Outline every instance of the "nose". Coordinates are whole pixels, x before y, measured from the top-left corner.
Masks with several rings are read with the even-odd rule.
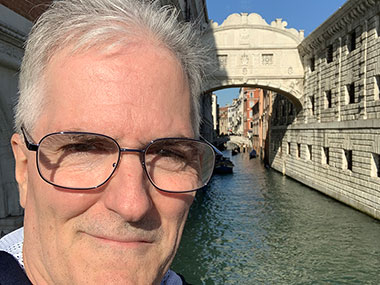
[[[126,153],[121,156],[121,160],[115,173],[106,186],[102,197],[105,205],[109,210],[114,212],[121,216],[126,222],[137,222],[143,219],[151,209],[153,204],[151,199],[150,192],[152,187],[145,174],[140,161],[139,154],[135,153]]]

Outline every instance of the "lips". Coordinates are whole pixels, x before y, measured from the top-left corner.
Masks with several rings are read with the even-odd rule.
[[[123,246],[135,247],[139,246],[152,244],[154,241],[154,239],[149,237],[136,235],[123,236],[111,235],[95,234],[83,232],[83,234],[84,234],[97,241],[103,243],[112,245],[113,244]]]

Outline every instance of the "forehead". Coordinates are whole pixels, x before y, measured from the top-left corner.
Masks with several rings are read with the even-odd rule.
[[[98,49],[93,49],[83,52],[73,54],[67,49],[61,51],[54,56],[46,69],[45,76],[46,107],[42,120],[46,125],[46,131],[53,131],[68,130],[74,128],[104,133],[104,129],[108,130],[107,134],[113,134],[109,131],[120,132],[122,126],[130,132],[143,129],[143,124],[149,123],[153,126],[159,127],[160,130],[177,128],[182,129],[188,128],[190,121],[190,96],[188,84],[179,60],[166,48],[148,43],[136,42],[124,47],[104,52]],[[178,123],[173,125],[174,120]]]

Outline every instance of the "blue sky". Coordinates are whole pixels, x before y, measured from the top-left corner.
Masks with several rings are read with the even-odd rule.
[[[281,18],[288,23],[287,28],[294,28],[298,30],[304,29],[305,37],[308,35],[344,4],[346,0],[264,0],[206,0],[209,18],[221,25],[230,14],[243,12],[250,13],[256,13],[261,15],[266,21],[269,24],[277,18]],[[218,102],[220,106],[224,106],[232,101],[238,94],[238,88],[231,88],[215,92],[218,96]]]

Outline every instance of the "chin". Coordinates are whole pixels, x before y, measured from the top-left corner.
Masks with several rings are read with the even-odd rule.
[[[160,284],[161,280],[162,280],[163,276],[158,276],[152,272],[142,272],[141,274],[137,274],[134,272],[128,272],[112,271],[106,270],[104,273],[104,271],[89,275],[84,272],[84,274],[81,278],[77,279],[73,282],[69,282],[72,284],[98,284],[117,285],[124,284],[122,285],[149,284]]]

